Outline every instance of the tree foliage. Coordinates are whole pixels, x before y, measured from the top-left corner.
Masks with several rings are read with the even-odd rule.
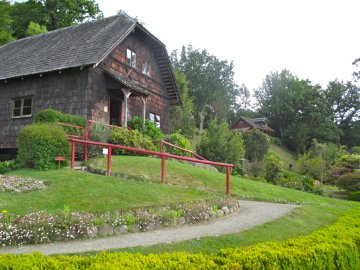
[[[18,38],[22,38],[26,36],[26,31],[31,21],[47,28],[49,31],[77,24],[89,19],[95,19],[103,16],[98,5],[94,0],[29,0],[25,2],[16,2],[11,9],[10,14],[13,21],[12,24],[12,28],[14,32],[14,37]]]
[[[9,42],[13,41],[14,39],[12,36],[11,25],[11,21],[10,12],[11,6],[9,2],[5,0],[0,0],[0,46]]]
[[[27,37],[29,36],[38,35],[36,34],[46,33],[47,31],[46,26],[43,26],[38,24],[31,21],[32,22],[30,22],[25,34]]]
[[[265,165],[265,169],[264,174],[265,179],[274,184],[278,184],[276,183],[282,178],[284,170],[284,165],[279,155],[276,154],[272,152],[269,152],[266,156],[264,161]]]
[[[340,131],[332,120],[332,112],[321,89],[318,85],[311,85],[310,81],[298,79],[287,70],[284,70],[280,73],[276,72],[272,73],[266,77],[261,88],[257,89],[255,93],[259,107],[259,112],[265,115],[280,136],[282,142],[291,149],[300,153],[304,153],[310,146],[311,142],[314,138],[323,143],[329,142],[338,143],[340,138]]]
[[[244,133],[243,132],[243,136],[245,148],[245,158],[249,160],[250,161],[259,161],[263,160],[269,148],[269,137],[265,134],[256,129],[253,129],[249,131]]]
[[[177,68],[184,74],[189,82],[189,90],[190,95],[194,100],[196,116],[200,129],[202,129],[205,119],[206,113],[210,121],[216,117],[220,119],[226,119],[229,110],[233,108],[236,103],[236,98],[239,92],[239,88],[234,79],[233,62],[229,62],[226,60],[221,60],[216,57],[205,50],[199,51],[190,45],[186,48],[183,46],[180,57],[179,58],[176,51],[173,52],[171,57],[174,65]]]
[[[240,133],[236,131],[230,130],[228,124],[224,121],[219,121],[215,118],[210,124],[204,136],[202,137],[200,142],[197,147],[197,152],[202,156],[208,159],[213,161],[224,162],[234,164],[236,168],[240,168],[241,164],[241,161],[244,156],[245,150],[244,151],[243,139]]]
[[[170,132],[173,133],[179,132],[189,138],[192,138],[195,132],[196,125],[194,115],[194,106],[193,99],[189,95],[189,90],[188,85],[189,83],[184,74],[182,74],[179,70],[175,69],[175,73],[177,84],[178,84],[182,101],[182,106],[172,106],[170,109]]]

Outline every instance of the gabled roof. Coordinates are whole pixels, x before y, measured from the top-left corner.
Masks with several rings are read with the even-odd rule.
[[[269,131],[274,132],[276,131],[269,126],[263,126],[258,123],[265,122],[269,123],[268,122],[267,118],[255,118],[253,119],[244,117],[240,117],[232,126],[233,126],[241,120],[245,122],[250,126],[254,128]]]
[[[134,30],[138,30],[146,35],[153,48],[165,86],[167,93],[172,104],[179,104],[181,101],[165,45],[142,26],[137,21],[126,15],[118,15],[98,20],[91,21],[86,23],[60,29],[46,33],[22,39],[6,44],[0,47],[0,80],[26,76],[60,70],[91,65],[96,66],[117,46]]]

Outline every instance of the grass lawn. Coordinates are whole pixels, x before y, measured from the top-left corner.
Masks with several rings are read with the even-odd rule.
[[[10,172],[13,174],[31,177],[48,181],[49,185],[46,189],[24,193],[8,193],[0,192],[0,210],[5,209],[14,213],[22,214],[40,210],[44,210],[51,213],[64,210],[64,206],[69,206],[70,210],[97,211],[166,205],[181,202],[225,196],[225,174],[201,169],[188,164],[169,160],[167,162],[167,175],[166,184],[160,184],[160,159],[150,157],[114,156],[112,161],[113,166],[112,171],[124,173],[130,176],[143,176],[143,181],[128,180],[117,177],[109,177],[65,169],[45,171],[38,171],[27,169]],[[231,195],[239,198],[255,200],[278,202],[295,202],[305,204],[286,216],[274,221],[240,233],[216,237],[208,237],[172,244],[165,244],[148,247],[142,247],[127,249],[121,251],[148,253],[171,251],[177,251],[213,253],[222,248],[250,245],[265,241],[276,241],[308,234],[312,231],[331,224],[348,211],[360,203],[328,198],[238,177],[231,176]],[[106,168],[106,161],[103,157],[89,161],[92,166],[104,169]]]
[[[279,146],[275,144],[271,143],[269,149],[279,155],[283,162],[286,169],[290,166],[288,165],[291,164],[294,166],[296,165],[296,158],[295,154],[287,149],[287,148]]]
[[[71,211],[92,211],[90,212],[109,210],[124,209],[160,205],[167,205],[175,203],[209,198],[219,196],[208,192],[187,188],[182,188],[166,185],[127,180],[111,177],[102,176],[80,171],[73,171],[69,169],[65,169],[44,171],[39,171],[27,169],[20,170],[11,172],[12,175],[19,175],[46,180],[50,185],[44,189],[25,193],[4,192],[0,192],[0,210],[5,210],[17,214],[24,214],[37,211],[44,210],[50,213],[58,212],[63,210],[65,206],[69,206]]]

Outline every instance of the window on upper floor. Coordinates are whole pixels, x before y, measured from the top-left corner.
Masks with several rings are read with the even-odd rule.
[[[160,116],[156,114],[152,113],[149,113],[149,117],[152,122],[155,123],[156,126],[160,128]]]
[[[27,117],[31,117],[32,115],[32,97],[22,97],[20,98],[16,98],[12,100],[12,118],[18,118]]]
[[[131,66],[131,67],[136,68],[136,53],[133,51],[129,49],[127,49],[127,54],[126,63]]]
[[[149,61],[145,60],[143,62],[142,69],[142,73],[145,75],[150,77],[150,69],[151,65]]]

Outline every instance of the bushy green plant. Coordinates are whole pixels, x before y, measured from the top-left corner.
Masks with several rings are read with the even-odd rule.
[[[348,191],[360,191],[360,185],[356,183],[360,178],[360,155],[352,154],[347,154],[349,155],[344,155],[339,158],[329,172],[327,179],[327,182],[334,184]]]
[[[142,148],[142,149],[155,151],[156,149],[154,145],[150,139],[146,136],[145,136],[138,131],[136,130],[129,130],[125,128],[117,128],[112,130],[109,141],[112,144],[120,145],[125,146],[137,148]],[[120,149],[113,149],[113,154],[118,155],[139,155],[134,152],[125,151]]]
[[[36,113],[34,122],[37,123],[62,123],[69,124],[75,126],[79,126],[85,128],[85,127],[87,123],[86,119],[84,117],[68,114],[61,113],[60,111],[52,109],[45,109]],[[66,126],[62,126],[62,127],[66,134],[76,135],[79,136],[83,136],[83,130],[73,127]],[[83,153],[83,145],[81,145],[77,147],[77,154],[82,155]]]
[[[256,129],[251,130],[242,134],[244,140],[245,152],[245,158],[251,161],[259,161],[263,160],[268,150],[269,146],[269,138],[267,135]]]
[[[349,195],[349,199],[355,201],[360,201],[360,191],[356,191],[354,192],[350,192]]]
[[[360,171],[353,171],[355,172],[350,172],[342,175],[338,177],[335,183],[338,187],[342,188],[347,191],[353,192],[358,191],[360,191]]]
[[[9,161],[5,161],[1,162],[0,160],[0,174],[2,174],[8,171],[16,169],[16,162],[13,160],[7,160]]]
[[[127,122],[128,126],[133,129],[137,130],[143,134],[147,136],[152,140],[163,140],[164,136],[160,128],[156,126],[153,122],[148,119],[145,122],[145,127],[143,130],[143,119],[137,116],[136,116]]]
[[[302,175],[300,175],[295,172],[289,171],[285,171],[282,178],[280,178],[277,182],[278,185],[285,187],[299,190],[308,192],[312,192],[314,189],[314,180],[310,177]]]
[[[84,117],[68,114],[60,113],[62,112],[52,109],[45,109],[36,113],[34,122],[37,123],[54,123],[61,122],[73,125],[84,127],[86,126],[86,120]]]
[[[106,124],[99,122],[101,123],[96,123],[92,125],[89,135],[89,139],[90,141],[101,142],[107,143],[109,140],[111,132],[111,129],[105,125]],[[89,145],[88,148],[88,155],[91,157],[99,155],[101,155],[103,147],[99,146]]]
[[[18,151],[18,159],[21,164],[41,170],[55,168],[57,165],[54,159],[57,156],[63,156],[68,159],[70,150],[68,141],[63,129],[59,126],[55,124],[33,124],[23,127],[20,131],[17,139]]]
[[[266,156],[264,161],[265,163],[265,168],[264,177],[270,182],[277,185],[277,181],[282,178],[284,170],[284,166],[280,156],[272,152],[269,152]]]
[[[166,136],[166,141],[172,144],[185,149],[190,150],[191,150],[191,144],[189,140],[184,136],[179,133],[173,133]],[[191,154],[175,149],[176,148],[166,146],[165,149],[167,153],[184,156],[188,156]]]
[[[230,130],[226,122],[220,122],[215,119],[210,124],[206,132],[202,137],[200,142],[197,146],[197,152],[202,156],[212,161],[224,162],[234,164],[235,168],[241,168],[241,161],[244,156],[245,150],[244,151],[243,138],[239,132]]]

